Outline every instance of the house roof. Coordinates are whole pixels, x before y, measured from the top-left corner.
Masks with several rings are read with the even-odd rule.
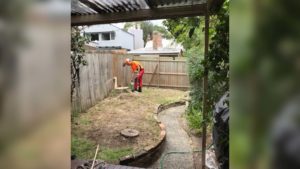
[[[155,50],[152,48],[143,48],[134,50],[128,52],[128,54],[141,55],[178,55],[181,51],[181,49],[171,48],[161,48],[157,50]]]
[[[118,29],[119,30],[120,30],[125,33],[129,34],[129,35],[133,36],[135,35],[122,29],[112,24],[107,24],[105,25],[109,25],[113,27]],[[90,32],[94,32],[97,33],[95,32],[101,33],[102,31],[86,31],[87,30],[89,29],[89,27],[85,29],[86,30],[84,31],[89,33]],[[100,26],[102,25],[92,25],[96,27],[97,26],[101,27]],[[105,32],[107,31],[103,31],[104,32]]]
[[[145,46],[145,48],[142,48],[130,51],[129,54],[144,55],[178,55],[184,49],[181,44],[176,43],[175,40],[162,39],[162,46],[160,47],[156,50],[153,49],[153,42],[152,40],[147,42]]]
[[[71,13],[71,25],[87,25],[105,23],[111,23],[132,21],[145,20],[157,19],[170,18],[189,16],[195,16],[204,15],[207,11],[207,3],[209,7],[209,12],[212,13],[220,8],[224,0],[72,0]]]
[[[112,24],[109,25],[111,25],[126,33],[131,35],[134,36],[134,34],[126,31]]]
[[[171,49],[173,48],[174,49],[184,50],[183,46],[179,43],[176,42],[175,39],[162,39],[162,48]],[[153,40],[151,40],[147,42],[145,46],[145,48],[153,48]]]

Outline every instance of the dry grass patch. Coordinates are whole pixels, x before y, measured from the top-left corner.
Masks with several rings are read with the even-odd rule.
[[[118,93],[114,90],[109,97],[100,102],[85,113],[81,113],[74,121],[72,125],[72,137],[75,138],[85,139],[89,142],[88,147],[94,151],[96,146],[90,146],[100,144],[100,157],[113,157],[113,160],[106,158],[107,161],[113,162],[117,162],[116,160],[119,156],[117,154],[124,156],[131,153],[141,150],[145,147],[152,145],[158,142],[160,131],[160,129],[153,117],[153,114],[159,104],[165,104],[179,100],[184,97],[184,92],[176,90],[151,88],[144,88],[142,93],[132,93],[130,92]],[[126,128],[132,128],[138,130],[140,133],[138,137],[129,139],[120,135],[120,131]],[[72,153],[74,153],[81,158],[89,159],[91,156],[79,155],[80,144],[73,143],[72,146]],[[85,147],[82,151],[88,151],[89,149]],[[80,153],[83,154],[92,154],[90,153]]]

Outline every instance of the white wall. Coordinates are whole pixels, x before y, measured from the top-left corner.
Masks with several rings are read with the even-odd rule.
[[[84,31],[86,33],[94,33],[109,32],[114,31],[115,33],[115,38],[114,40],[104,41],[101,40],[101,34],[99,37],[99,41],[97,41],[98,46],[102,47],[106,47],[121,46],[121,47],[126,49],[133,50],[134,48],[134,35],[124,31],[119,28],[114,26],[110,24],[105,24],[101,25],[95,25],[87,27]]]
[[[134,49],[137,49],[144,48],[143,32],[143,31],[144,30],[131,28],[127,31],[129,32],[133,34],[134,34]]]

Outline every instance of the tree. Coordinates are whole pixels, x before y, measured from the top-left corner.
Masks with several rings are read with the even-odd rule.
[[[137,28],[139,24],[140,26],[140,27],[143,31],[143,39],[145,43],[146,44],[148,36],[150,36],[150,39],[152,39],[152,35],[153,31],[157,31],[161,33],[162,33],[163,37],[167,39],[169,39],[173,38],[171,34],[165,27],[161,26],[155,25],[150,21],[144,21],[140,22],[128,22],[125,24],[123,29],[126,31],[130,30],[128,29],[133,27]]]
[[[200,51],[203,51],[204,44],[203,41],[199,41],[199,39],[204,39],[204,38],[201,27],[198,26],[203,23],[203,22],[200,17],[190,17],[188,18],[184,18],[168,19],[163,21],[163,23],[167,29],[172,35],[176,40],[177,42],[181,43],[186,50],[197,47]]]

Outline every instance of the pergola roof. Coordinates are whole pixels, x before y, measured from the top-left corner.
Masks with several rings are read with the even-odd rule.
[[[72,25],[86,25],[97,24],[110,23],[132,21],[145,20],[156,19],[171,18],[187,16],[195,16],[204,15],[206,12],[206,3],[208,3],[210,12],[212,13],[218,9],[222,4],[224,0],[72,0],[72,13],[71,20]]]

